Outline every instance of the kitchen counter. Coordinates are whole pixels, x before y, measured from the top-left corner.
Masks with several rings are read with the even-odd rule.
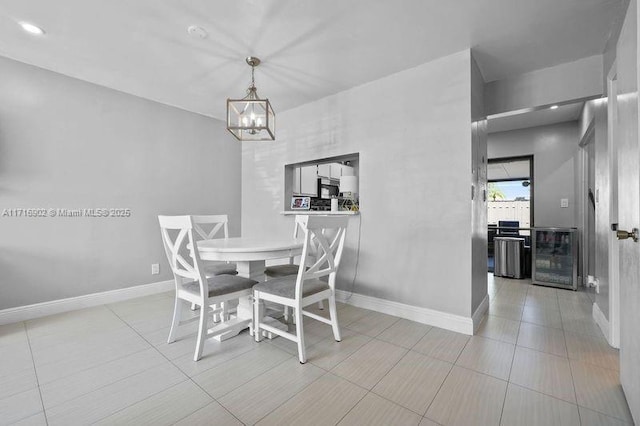
[[[281,214],[284,215],[358,215],[359,211],[356,212],[352,211],[315,211],[297,210],[295,211],[282,211]]]

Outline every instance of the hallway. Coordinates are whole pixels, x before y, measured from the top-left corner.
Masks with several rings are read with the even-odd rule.
[[[595,295],[581,288],[579,292],[531,285],[530,280],[518,280],[495,277],[490,272],[488,276],[489,294],[491,301],[489,312],[478,331],[478,336],[511,344],[514,351],[509,377],[510,387],[506,398],[503,422],[508,411],[509,399],[523,398],[529,401],[530,415],[535,417],[535,406],[546,405],[551,411],[566,405],[561,400],[578,405],[581,425],[631,424],[631,416],[619,380],[619,351],[610,347],[592,317],[592,304]],[[479,355],[476,362],[486,362],[487,374],[498,367],[490,353],[489,347],[496,344],[483,340],[478,345],[478,353],[483,352],[486,356]],[[540,393],[520,390],[516,393],[511,385],[517,385]],[[557,399],[554,400],[540,395],[541,393]],[[509,372],[509,368],[504,364],[505,372]],[[528,417],[521,412],[521,419]],[[505,345],[503,352],[510,348]]]

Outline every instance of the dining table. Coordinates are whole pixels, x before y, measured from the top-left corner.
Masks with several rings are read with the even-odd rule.
[[[290,258],[301,255],[304,240],[291,237],[280,238],[276,237],[234,237],[230,238],[207,239],[196,242],[201,260],[209,261],[224,261],[236,263],[238,275],[261,282],[265,279],[264,272],[267,260]],[[251,297],[244,297],[239,299],[236,314],[239,320],[253,319],[253,306]],[[241,330],[233,329],[225,333],[218,335],[216,339],[222,341],[237,335]],[[281,328],[286,329],[286,325],[280,323],[274,319],[271,325]],[[264,315],[264,306],[260,306],[260,316]],[[268,339],[276,336],[269,334],[264,334]]]

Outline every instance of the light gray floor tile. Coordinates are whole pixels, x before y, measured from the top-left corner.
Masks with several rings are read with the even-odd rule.
[[[122,328],[125,324],[110,310],[105,305],[67,312],[31,320],[26,321],[27,332],[34,347],[38,345],[40,339],[46,339],[49,335],[49,340],[56,344],[66,336],[83,335],[92,330],[93,334],[118,328]]]
[[[181,382],[188,378],[175,367],[168,363],[149,369],[66,402],[47,410],[47,418],[50,425],[61,425],[93,423]]]
[[[493,301],[497,304],[503,304],[524,305],[527,295],[527,291],[516,291],[504,288],[499,291]]]
[[[510,382],[575,404],[576,402],[571,372],[568,359],[517,346],[516,350],[511,373]]]
[[[3,346],[0,350],[0,377],[5,377],[23,370],[33,369],[33,361],[29,344],[27,341],[21,342],[10,345]]]
[[[421,419],[420,416],[402,407],[372,393],[369,393],[345,416],[339,424],[341,426],[367,426],[388,425],[401,426],[418,425]]]
[[[403,357],[407,350],[403,348],[381,341],[374,339],[366,344],[345,360],[332,369],[332,372],[358,385],[367,389],[372,389],[381,378]]]
[[[347,325],[347,328],[355,332],[373,337],[377,336],[398,321],[398,318],[393,316],[377,312],[373,312]]]
[[[465,348],[456,362],[457,365],[504,380],[508,380],[515,349],[515,345],[477,336],[472,336]]]
[[[541,308],[550,309],[558,309],[559,307],[557,298],[553,298],[539,295],[540,294],[528,294],[525,302],[525,306],[537,307]]]
[[[567,351],[565,343],[565,339],[563,330],[536,325],[523,322],[520,327],[517,344],[519,346],[525,347],[547,353],[564,357],[567,357]]]
[[[571,369],[573,376],[578,405],[585,407],[590,409],[628,422],[632,421],[631,415],[627,404],[626,399],[619,381],[619,374],[616,370],[607,369],[583,362],[571,360]]]
[[[547,308],[539,306],[529,306],[525,305],[521,321],[547,327],[562,329],[562,321],[559,308]]]
[[[342,331],[342,338],[341,342],[337,342],[331,337],[320,342],[307,349],[307,361],[328,371],[350,356],[372,339],[370,337],[355,333],[346,329]]]
[[[580,426],[580,418],[577,405],[569,403],[513,384],[509,384],[508,388],[502,416],[501,425],[508,426],[549,426],[553,425],[564,426]]]
[[[458,425],[462,426],[479,425],[491,426],[499,424],[504,399],[507,386],[507,382],[459,367],[455,365],[427,412],[425,417],[444,425]]]
[[[302,365],[297,359],[293,358],[282,363],[231,392],[218,400],[224,407],[245,424],[252,424],[258,421],[326,372],[325,371],[309,363]]]
[[[6,347],[18,344],[27,344],[28,342],[25,325],[24,322],[20,322],[16,323],[8,324],[4,325],[0,325],[0,348],[6,348]]]
[[[562,321],[564,330],[576,333],[584,334],[588,334],[600,337],[603,336],[601,331],[596,323],[590,320],[565,318],[563,317]]]
[[[12,424],[12,426],[47,426],[46,418],[44,412],[39,412],[39,413],[18,421]],[[0,424],[2,424],[2,421],[0,421]]]
[[[237,336],[219,343],[214,339],[208,339],[205,344],[202,358],[196,362],[193,359],[195,345],[192,351],[187,354],[171,361],[186,374],[191,377],[236,357],[242,354],[258,347],[261,343],[256,343],[253,338],[246,331]]]
[[[607,368],[619,371],[619,350],[611,347],[603,336],[572,333],[566,330],[565,335],[569,359],[570,358],[596,365],[600,367]]]
[[[130,329],[121,329],[121,331],[105,336],[103,340],[91,338],[87,341],[74,342],[73,344],[61,344],[44,350],[32,351],[39,381],[41,385],[57,380],[64,377],[137,352],[150,348],[150,345]]]
[[[193,380],[197,383],[208,393],[215,398],[219,398],[267,371],[286,360],[291,358],[291,355],[268,344],[261,344],[258,348],[244,353],[228,361],[194,376]]]
[[[176,426],[209,426],[213,425],[218,426],[243,426],[243,423],[236,418],[217,402],[213,402],[175,423]]]
[[[109,416],[94,424],[99,425],[170,425],[204,407],[214,400],[189,379],[180,383]]]
[[[13,372],[6,372],[0,376],[0,399],[3,399],[15,394],[23,392],[38,386],[36,375],[30,356],[24,360],[31,363],[31,365],[24,368],[14,370]],[[1,363],[4,356],[0,356],[0,363]],[[5,348],[3,351],[10,350]]]
[[[477,331],[477,335],[505,342],[515,344],[517,340],[520,322],[498,317],[487,315],[483,320]]]
[[[300,425],[305,424],[314,425],[334,425],[341,419],[363,398],[368,391],[328,372],[305,388],[257,423],[257,425]]]
[[[423,416],[452,367],[452,364],[422,355],[410,350],[373,389],[373,392]]]
[[[490,303],[488,313],[490,315],[504,318],[517,321],[520,321],[522,316],[524,305],[495,301]]]
[[[356,307],[348,304],[344,304],[342,308],[338,310],[338,321],[341,327],[346,326],[355,321],[356,321],[370,313],[375,312],[370,310]]]
[[[408,349],[412,348],[432,327],[424,324],[404,319],[401,319],[377,336],[376,338]]]
[[[574,291],[562,289],[558,289],[557,294],[559,301],[565,300],[573,302],[588,304],[593,303],[587,292],[582,291]]]
[[[153,348],[145,350],[66,376],[54,381],[42,385],[40,389],[45,408],[48,409],[65,402],[143,371],[166,363],[166,359]]]
[[[608,416],[604,414],[588,409],[584,407],[579,407],[579,410],[581,421],[582,426],[632,426],[632,423],[628,422]]]
[[[470,336],[434,327],[411,349],[428,356],[442,360],[447,362],[454,363],[463,349],[469,339]]]
[[[37,388],[35,388],[16,394],[0,400],[0,425],[7,425],[15,423],[21,420],[29,418],[42,412],[43,408],[39,392]]]
[[[558,291],[556,288],[536,285],[531,285],[528,290],[528,295],[543,297],[545,297],[557,300],[557,295]]]

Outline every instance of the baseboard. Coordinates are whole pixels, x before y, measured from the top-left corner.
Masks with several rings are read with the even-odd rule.
[[[490,301],[489,299],[489,295],[487,294],[472,316],[473,328],[473,335],[477,331],[481,322],[488,310]]]
[[[69,298],[50,301],[29,305],[0,310],[0,325],[8,324],[42,317],[54,314],[122,301],[134,298],[167,291],[174,289],[174,280],[168,280],[159,282],[141,285]]]
[[[426,308],[419,307],[350,292],[336,290],[336,300],[358,307],[368,309],[387,314],[460,333],[469,335],[473,335],[474,331],[474,318],[457,315]],[[488,297],[480,306],[476,311],[478,315],[482,308],[486,311],[488,304]]]
[[[599,327],[606,339],[611,346],[611,340],[610,325],[608,320],[600,309],[597,303],[593,303],[592,314],[594,320]]]

